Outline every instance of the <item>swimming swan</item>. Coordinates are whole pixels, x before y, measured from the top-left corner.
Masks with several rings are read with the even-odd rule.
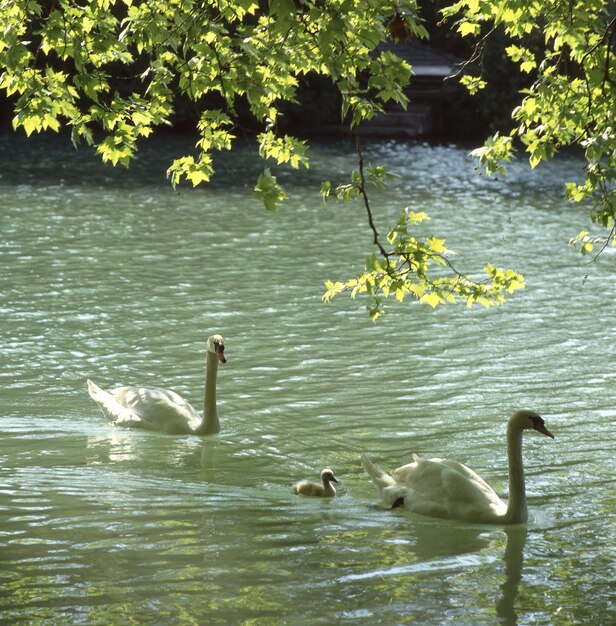
[[[304,480],[294,484],[292,488],[294,493],[304,495],[326,497],[332,497],[336,495],[336,490],[332,483],[333,482],[338,483],[338,482],[330,468],[324,468],[321,473],[322,485],[317,483]]]
[[[208,338],[206,346],[206,370],[203,417],[183,398],[173,391],[156,387],[124,386],[108,392],[100,388],[89,379],[87,381],[89,395],[99,406],[104,415],[115,425],[128,428],[139,428],[173,434],[194,434],[201,435],[217,433],[221,430],[216,408],[216,381],[218,362],[225,363],[224,341],[221,335],[214,335]]]
[[[533,429],[554,439],[545,425],[544,421],[537,413],[526,410],[516,411],[508,421],[507,434],[507,447],[509,467],[509,498],[507,506],[486,482],[472,470],[460,463],[439,458],[425,460],[413,455],[413,462],[398,468],[389,475],[372,463],[363,452],[360,458],[363,466],[371,478],[380,496],[393,507],[403,506],[411,511],[429,516],[470,522],[508,524],[525,523],[528,517],[522,457],[522,437],[524,429]]]

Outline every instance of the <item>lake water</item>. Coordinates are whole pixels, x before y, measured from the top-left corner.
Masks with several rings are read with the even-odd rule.
[[[323,204],[317,193],[321,179],[341,180],[353,166],[353,146],[344,142],[313,145],[310,171],[279,174],[290,200],[277,214],[269,214],[250,195],[260,166],[254,149],[244,145],[219,163],[219,175],[208,188],[173,190],[163,176],[169,161],[185,148],[178,138],[151,144],[130,170],[114,170],[60,142],[0,136],[1,269],[0,280],[2,409],[0,415],[0,622],[4,624],[128,624],[363,625],[614,624],[614,553],[616,366],[614,253],[609,249],[592,265],[567,246],[568,239],[589,224],[584,209],[562,201],[562,180],[581,176],[581,161],[568,156],[533,173],[520,161],[500,180],[477,176],[466,147],[379,142],[367,145],[367,160],[386,163],[401,177],[371,200],[383,232],[404,205],[432,216],[426,232],[446,236],[459,270],[476,271],[488,260],[524,273],[528,286],[497,309],[395,305],[373,325],[360,298],[321,303],[325,280],[351,277],[371,250],[365,214],[360,204]],[[436,520],[384,507],[359,463],[361,449],[387,469],[408,462],[412,453],[458,459],[476,470],[506,498],[505,424],[510,412],[531,407],[543,415],[556,440],[527,434],[524,449],[531,521],[511,529]],[[174,389],[201,407],[205,339],[215,331],[225,335],[228,363],[218,369],[218,395],[222,434],[203,438],[124,430],[110,426],[86,393],[86,377],[107,388],[120,384],[158,385]],[[332,466],[340,482],[336,499],[298,498],[289,489],[298,478],[316,479],[324,466]]]

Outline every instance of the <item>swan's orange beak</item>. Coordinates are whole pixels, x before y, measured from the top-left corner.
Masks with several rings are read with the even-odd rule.
[[[215,347],[215,351],[217,355],[220,362],[225,363],[226,363],[226,358],[224,354],[224,345],[218,345]]]
[[[537,423],[534,425],[534,429],[543,434],[553,439],[554,439],[554,435],[546,428],[544,424]]]

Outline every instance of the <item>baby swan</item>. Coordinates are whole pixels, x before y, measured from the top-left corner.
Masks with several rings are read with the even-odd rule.
[[[324,497],[334,497],[337,491],[331,482],[339,483],[338,482],[330,468],[324,468],[321,473],[322,485],[317,483],[304,480],[293,485],[293,492],[297,494]]]

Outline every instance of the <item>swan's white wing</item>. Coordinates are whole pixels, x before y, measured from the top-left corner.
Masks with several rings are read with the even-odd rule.
[[[111,392],[118,403],[130,410],[141,419],[144,428],[171,433],[184,433],[193,432],[201,424],[202,418],[190,404],[178,394],[170,390],[155,387],[125,386],[115,389]]]
[[[432,516],[472,521],[491,521],[497,516],[504,514],[506,507],[490,486],[471,469],[460,463],[437,458],[426,460],[415,457],[415,461],[394,471],[393,476],[397,481],[407,486],[409,494],[405,500],[405,506],[416,512]]]

